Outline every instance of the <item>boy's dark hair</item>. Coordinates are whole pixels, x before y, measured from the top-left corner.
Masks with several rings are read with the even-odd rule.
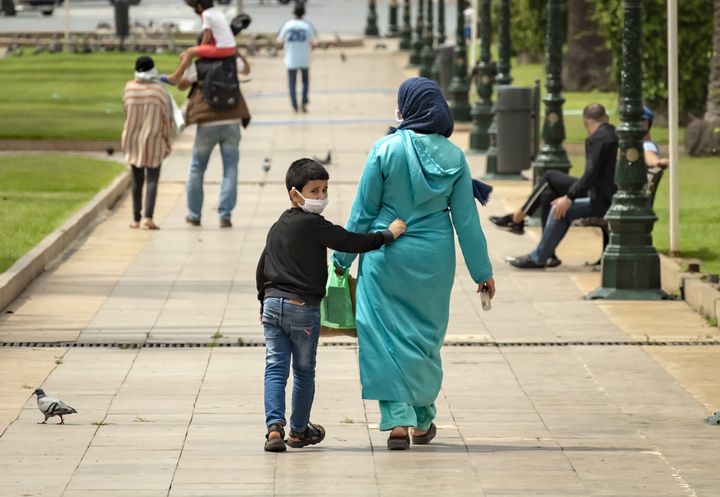
[[[301,191],[308,182],[315,180],[329,180],[329,172],[319,163],[313,159],[303,158],[293,162],[288,169],[286,176],[286,185],[288,192],[294,187],[297,191]]]
[[[304,4],[297,3],[293,10],[294,17],[301,18],[305,15],[306,11]]]
[[[602,120],[607,117],[606,109],[601,104],[593,103],[586,106],[583,110],[583,119],[590,120],[598,122]]]

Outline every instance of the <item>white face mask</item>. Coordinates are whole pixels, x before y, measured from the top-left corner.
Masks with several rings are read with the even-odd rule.
[[[395,118],[398,123],[402,123],[403,121],[403,119],[398,108],[395,111]]]
[[[324,210],[328,204],[330,198],[326,197],[325,199],[307,199],[301,194],[295,190],[300,197],[304,200],[304,204],[299,207],[304,211],[310,213],[321,214]]]

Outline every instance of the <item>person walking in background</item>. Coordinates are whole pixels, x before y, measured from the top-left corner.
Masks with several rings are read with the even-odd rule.
[[[163,77],[165,81],[177,85],[194,58],[213,59],[220,59],[235,56],[237,49],[235,35],[232,31],[231,27],[224,14],[214,6],[213,0],[185,0],[186,4],[192,8],[201,18],[202,26],[202,36],[198,45],[187,49],[181,53],[181,62],[177,69],[171,74]]]
[[[223,167],[223,175],[218,206],[219,224],[220,228],[232,228],[231,216],[237,200],[237,188],[238,166],[240,155],[239,147],[241,136],[240,126],[247,127],[252,117],[240,90],[236,104],[225,108],[213,107],[204,97],[204,87],[212,65],[218,61],[214,59],[198,59],[185,71],[178,84],[178,89],[183,90],[190,88],[185,113],[185,119],[188,124],[197,124],[197,129],[193,145],[191,162],[187,182],[187,215],[184,221],[193,226],[200,226],[204,196],[204,177],[213,149],[219,146]],[[238,71],[244,75],[250,74],[250,67],[245,58],[241,56],[237,61],[233,58],[228,70]]]
[[[122,148],[127,162],[132,170],[133,221],[129,224],[131,228],[160,229],[153,221],[161,164],[171,151],[171,140],[174,133],[172,98],[159,80],[159,75],[155,67],[153,59],[147,56],[140,56],[135,63],[135,78],[125,84],[123,102],[126,118],[122,133]],[[141,222],[143,184],[146,183],[145,214]]]
[[[464,153],[448,139],[453,131],[454,123],[449,107],[437,83],[425,78],[407,79],[399,88],[397,101],[400,125],[374,144],[367,159],[346,228],[351,232],[368,233],[383,229],[397,217],[407,222],[407,233],[393,244],[365,254],[360,259],[356,295],[356,318],[362,398],[379,400],[381,431],[391,431],[387,443],[389,450],[407,450],[412,436],[413,444],[427,445],[435,436],[436,399],[442,383],[443,371],[440,352],[448,325],[450,296],[455,276],[455,232],[458,237],[466,265],[480,292],[488,292],[490,298],[494,297],[495,287],[486,241],[482,231],[473,195],[473,184]],[[348,268],[352,263],[356,254],[337,252],[331,257],[336,267]]]
[[[301,108],[302,112],[307,112],[309,85],[310,52],[314,46],[314,41],[317,37],[317,32],[312,24],[303,19],[305,12],[305,5],[297,4],[293,11],[295,18],[286,22],[278,33],[277,42],[285,49],[284,62],[287,68],[291,104],[294,111],[298,113],[298,108],[296,91],[297,71],[301,71],[302,83],[302,93]]]

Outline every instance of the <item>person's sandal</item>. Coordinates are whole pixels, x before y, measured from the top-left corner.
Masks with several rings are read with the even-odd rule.
[[[144,220],[143,218],[141,225],[140,225],[143,230],[159,230],[159,227],[155,224],[151,218],[145,218]]]
[[[410,437],[411,436],[407,435],[403,437],[396,437],[390,436],[387,440],[387,446],[388,450],[408,450],[410,447]]]
[[[413,435],[412,438],[412,443],[418,445],[426,445],[430,443],[435,437],[437,433],[436,425],[433,422],[425,434],[421,436],[417,436]]]
[[[268,452],[282,452],[286,451],[286,447],[284,439],[285,435],[284,429],[282,425],[278,424],[273,424],[268,427],[268,431],[265,437],[266,441],[264,446],[264,450]],[[281,437],[270,439],[269,436],[271,432],[278,432]]]
[[[296,432],[292,430],[290,432],[289,438],[284,442],[289,446],[293,448],[302,448],[309,445],[314,445],[320,443],[325,437],[325,429],[320,425],[308,423],[307,429],[303,432]],[[291,440],[294,438],[298,440]]]

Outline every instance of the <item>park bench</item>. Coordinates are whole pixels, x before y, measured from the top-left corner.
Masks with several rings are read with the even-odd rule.
[[[573,222],[573,226],[596,227],[602,229],[603,243],[603,254],[609,242],[610,234],[607,221],[602,217],[586,217],[578,219]],[[649,168],[647,173],[648,179],[646,192],[652,209],[658,187],[664,173],[665,169],[659,168]],[[601,264],[602,256],[595,263],[585,263],[588,265],[596,266]]]

